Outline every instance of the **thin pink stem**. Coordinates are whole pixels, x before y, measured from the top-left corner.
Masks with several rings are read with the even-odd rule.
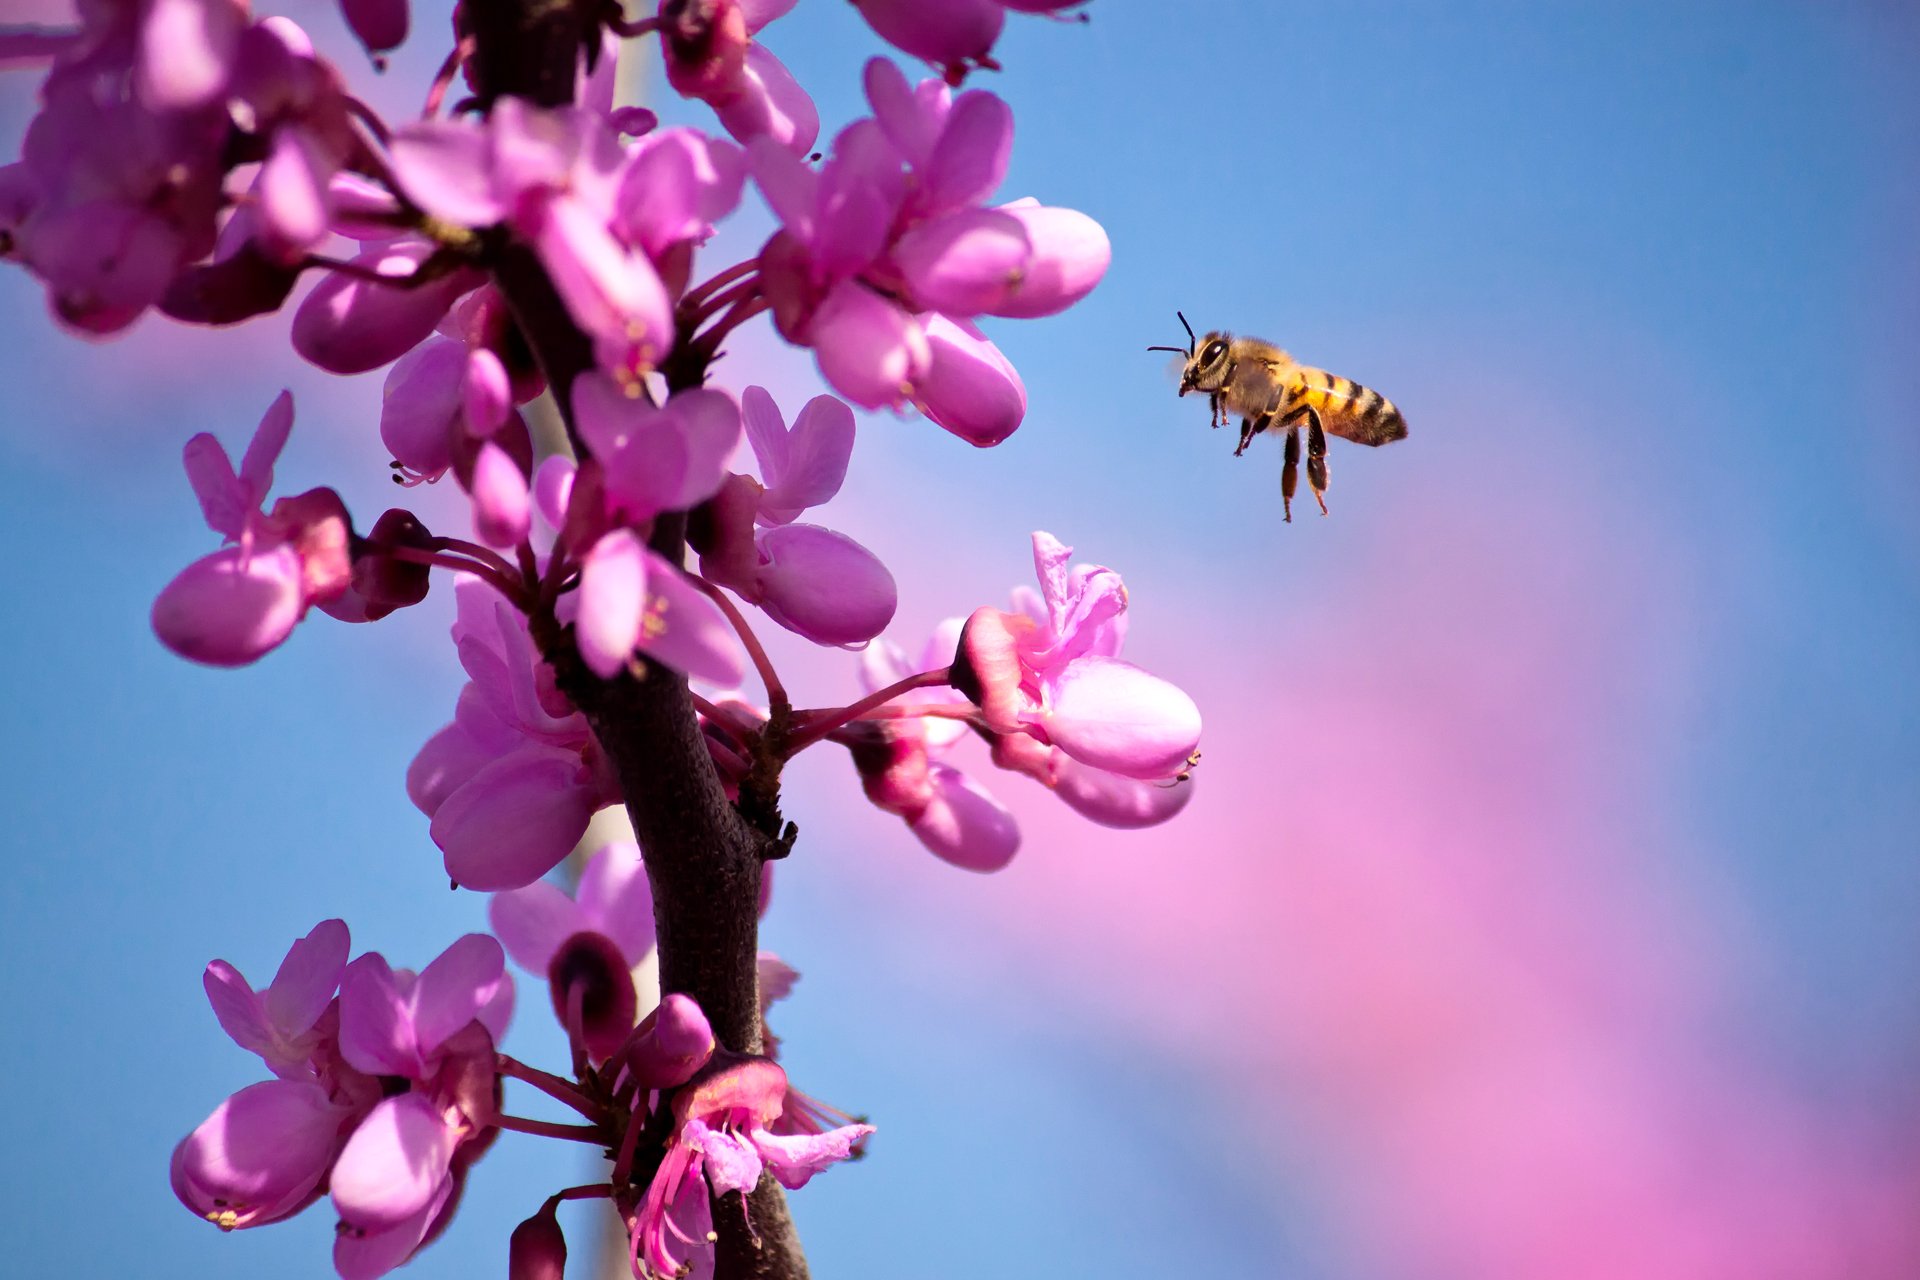
[[[472,54],[475,42],[471,35],[460,39],[449,52],[435,76],[422,111],[422,118],[430,120],[438,115],[446,95],[462,61]]]
[[[694,305],[687,317],[686,323],[688,328],[697,328],[728,308],[758,295],[761,283],[756,277],[743,280]],[[682,309],[686,312],[687,306],[683,302]]]
[[[636,1108],[628,1116],[611,1175],[614,1185],[625,1185],[630,1175],[640,1133],[644,1126],[644,1121],[638,1106],[640,1092],[636,1089]]]
[[[451,537],[437,537],[435,541],[438,548],[458,552],[490,565],[506,576],[511,577],[521,571],[496,552],[482,545],[465,540]]]
[[[559,1077],[532,1067],[506,1054],[497,1054],[497,1068],[501,1075],[524,1082],[591,1119],[598,1118],[604,1109],[573,1084]]]
[[[755,296],[738,303],[717,323],[699,336],[697,340],[706,351],[717,352],[721,340],[734,329],[770,308],[772,303],[764,297]]]
[[[723,270],[686,293],[679,304],[683,308],[696,308],[716,291],[739,280],[758,269],[759,259],[755,257],[740,262]]]
[[[657,31],[662,24],[658,18],[653,18],[629,21],[622,16],[618,5],[613,5],[609,7],[609,16],[604,20],[608,28],[623,38],[635,38]]]
[[[570,1187],[555,1193],[546,1199],[545,1205],[550,1208],[563,1201],[609,1198],[613,1193],[612,1183],[597,1183]]]
[[[524,606],[524,590],[517,580],[501,576],[494,568],[458,556],[401,546],[382,546],[381,553],[401,561],[445,568],[458,572],[470,573],[488,582],[518,605]]]
[[[688,580],[716,603],[739,635],[750,656],[767,692],[770,707],[790,705],[787,694],[767,654],[738,608],[721,588],[696,574],[686,574]]]
[[[784,754],[788,758],[854,720],[865,717],[896,697],[919,688],[951,684],[951,666],[909,676],[843,708],[812,713],[802,720],[786,741]]]
[[[500,1129],[602,1146],[607,1145],[609,1134],[600,1125],[570,1125],[497,1114],[492,1119],[492,1123]]]

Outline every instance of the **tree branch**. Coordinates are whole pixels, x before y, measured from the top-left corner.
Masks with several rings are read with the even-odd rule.
[[[592,675],[549,613],[533,619],[536,639],[555,669],[559,686],[584,713],[615,771],[643,853],[653,893],[662,991],[686,993],[700,1003],[722,1045],[755,1053],[762,1049],[756,965],[759,888],[767,837],[747,825],[726,798],[701,734],[684,677],[658,667],[605,682]],[[509,93],[549,107],[569,102],[586,30],[578,8],[568,0],[467,0],[461,9],[474,45],[475,87],[483,104]],[[577,447],[569,394],[573,380],[593,366],[592,344],[574,323],[535,255],[523,245],[505,244],[490,253],[493,276],[547,377]],[[769,1175],[750,1196],[750,1221],[735,1193],[715,1204],[717,1275],[722,1280],[805,1280],[808,1271],[780,1189]],[[677,564],[684,556],[684,516],[658,519],[652,545]]]

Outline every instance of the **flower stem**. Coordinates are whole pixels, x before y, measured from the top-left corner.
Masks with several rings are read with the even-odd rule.
[[[791,706],[785,689],[766,652],[743,615],[723,589],[696,574],[688,574],[688,580],[715,602],[737,632],[746,648],[767,692],[770,708],[786,708]]]
[[[719,290],[756,271],[760,262],[757,256],[730,266],[687,292],[681,300],[680,305],[683,309],[692,308],[697,309],[703,301]]]
[[[821,740],[834,730],[854,720],[869,716],[894,698],[915,689],[950,684],[951,666],[907,677],[843,708],[795,713],[796,727],[784,743],[784,756],[790,758],[799,751]],[[931,709],[899,709],[899,715],[925,715]],[[897,718],[891,715],[877,718]]]
[[[601,1106],[571,1083],[559,1077],[530,1066],[506,1054],[498,1054],[496,1059],[498,1072],[502,1075],[522,1081],[579,1112],[590,1119],[598,1119],[603,1112]]]
[[[488,582],[519,607],[525,608],[525,593],[520,582],[511,576],[505,576],[493,567],[456,555],[402,546],[381,546],[380,553],[400,561],[444,568],[457,572],[470,573]]]
[[[608,1132],[600,1125],[575,1125],[541,1121],[528,1118],[496,1114],[492,1119],[492,1125],[504,1130],[604,1146],[608,1141]]]

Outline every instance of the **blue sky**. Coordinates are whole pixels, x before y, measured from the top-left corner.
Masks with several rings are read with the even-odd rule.
[[[1673,875],[1739,950],[1715,1008],[1782,1090],[1846,1117],[1907,1107],[1919,1043],[1911,920],[1920,904],[1920,447],[1915,434],[1920,25],[1897,5],[1132,4],[1101,0],[1085,28],[1015,18],[989,86],[1013,102],[1020,129],[1006,191],[1090,211],[1114,239],[1114,269],[1087,303],[1061,319],[994,329],[1030,389],[1029,424],[1001,449],[978,454],[918,422],[869,422],[836,520],[885,554],[892,539],[943,549],[940,561],[895,563],[909,633],[1024,581],[1026,530],[1045,526],[1126,573],[1136,597],[1135,655],[1157,670],[1244,665],[1250,702],[1303,697],[1324,652],[1313,646],[1375,566],[1429,563],[1451,574],[1479,547],[1494,568],[1452,610],[1527,613],[1516,584],[1593,571],[1616,610],[1568,631],[1591,810]],[[0,909],[0,1069],[16,1086],[0,1130],[12,1252],[21,1274],[325,1275],[329,1220],[316,1210],[294,1224],[219,1239],[175,1204],[164,1179],[170,1145],[254,1071],[205,1010],[198,972],[217,955],[264,982],[289,941],[329,914],[348,918],[358,943],[417,966],[482,918],[478,899],[451,893],[400,780],[414,749],[449,717],[459,676],[436,608],[367,629],[312,622],[281,652],[239,674],[192,669],[159,650],[145,624],[152,593],[210,544],[177,463],[186,436],[207,428],[235,446],[283,384],[303,405],[280,486],[334,483],[368,517],[392,500],[370,453],[379,380],[331,385],[272,339],[157,341],[155,319],[125,342],[88,346],[52,332],[30,279],[2,273],[0,526],[16,550],[0,640],[9,680],[1,745],[14,872]],[[1364,1222],[1330,1211],[1320,1184],[1337,1156],[1284,1117],[1246,1138],[1244,1099],[1196,1088],[1178,1053],[1059,980],[1024,983],[1015,942],[908,916],[867,874],[883,856],[911,902],[1023,892],[928,865],[898,826],[795,792],[816,858],[784,872],[769,937],[807,976],[780,1025],[805,1088],[882,1120],[875,1158],[811,1185],[797,1206],[818,1275],[1420,1277],[1369,1262]],[[1202,326],[1252,331],[1391,394],[1415,428],[1405,447],[1335,454],[1334,518],[1279,527],[1274,456],[1235,459],[1143,346],[1177,339],[1175,307]],[[500,1273],[506,1234],[548,1184],[577,1180],[573,1154],[509,1138],[479,1168],[456,1229],[408,1269],[420,1277]],[[808,0],[766,34],[835,125],[859,113],[857,67],[879,48],[847,5]],[[553,1055],[537,992],[527,989],[510,1049]],[[28,76],[0,82],[0,129],[15,137],[27,110]],[[407,68],[438,61],[441,18],[419,13]],[[773,354],[767,381],[808,392],[806,360]],[[1381,640],[1420,671],[1422,617]],[[834,761],[801,771],[806,784],[852,793]],[[1236,615],[1216,645],[1190,623]],[[1312,740],[1275,738],[1276,764]],[[754,205],[736,248],[765,230]]]

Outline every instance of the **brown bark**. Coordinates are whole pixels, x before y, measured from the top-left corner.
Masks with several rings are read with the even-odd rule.
[[[615,770],[644,855],[653,893],[662,991],[686,993],[700,1003],[722,1045],[744,1053],[761,1050],[756,962],[758,898],[763,857],[772,849],[768,837],[748,825],[728,802],[703,742],[684,678],[662,668],[603,682],[586,669],[569,643],[549,622],[535,633],[569,697],[584,712]],[[508,93],[550,106],[569,101],[585,25],[568,0],[464,0],[465,28],[475,40],[474,62],[483,101]],[[567,393],[576,377],[593,365],[592,344],[573,322],[535,256],[522,246],[505,245],[492,254],[494,278],[547,377],[576,443]],[[780,1187],[766,1176],[751,1197],[750,1221],[735,1193],[714,1204],[718,1280],[804,1280],[808,1271]],[[657,524],[653,547],[678,564],[684,552],[684,519],[664,516]],[[677,367],[677,376],[705,372]]]

